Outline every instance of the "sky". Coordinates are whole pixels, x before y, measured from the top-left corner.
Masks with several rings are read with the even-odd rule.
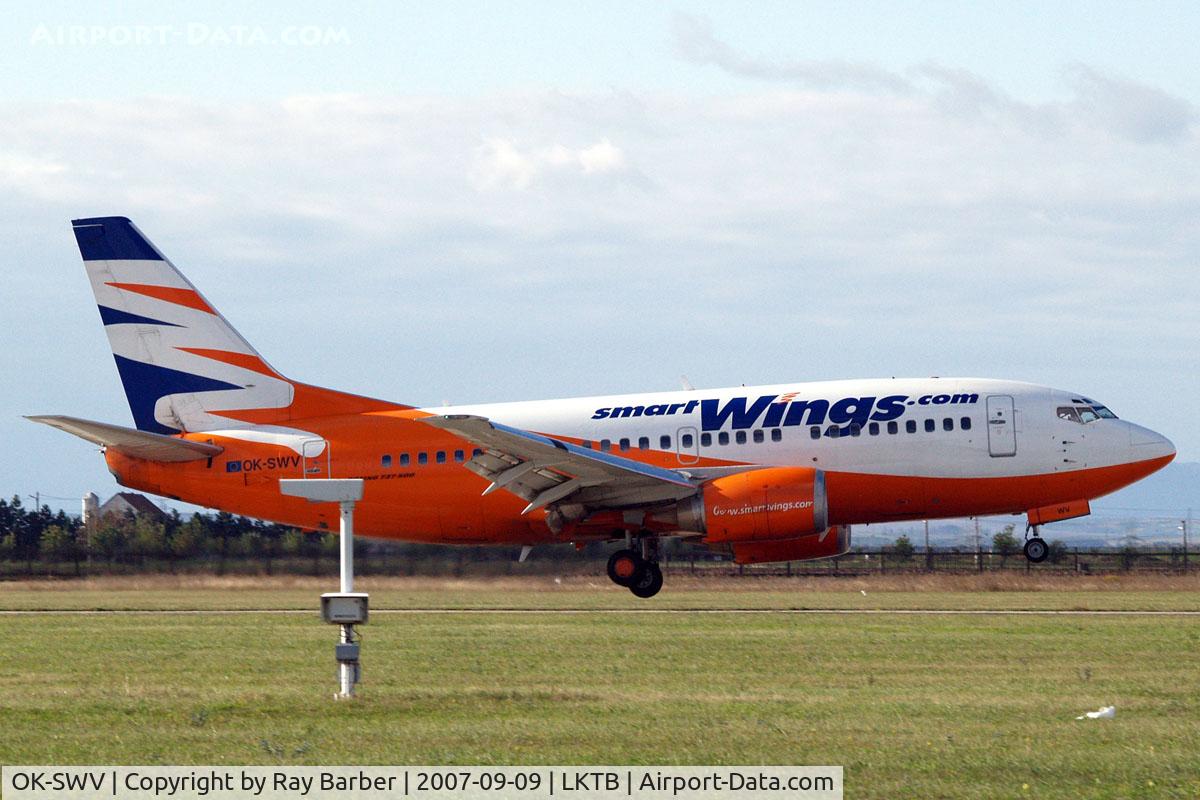
[[[1189,404],[1199,393],[1200,81],[1192,32],[1200,28],[1196,3],[677,3],[361,3],[349,8],[301,2],[257,10],[237,4],[123,4],[119,11],[44,2],[8,9],[0,36],[0,232],[8,245],[8,290],[0,294],[4,391],[0,404],[0,495],[35,495],[73,511],[86,490],[106,496],[117,488],[92,446],[20,417],[54,412],[125,424],[131,419],[71,235],[72,217],[128,215],[272,364],[293,378],[403,402],[430,405],[676,389],[683,374],[698,387],[860,377],[951,375],[1022,379],[1084,393],[1173,439],[1181,461],[1200,461],[1200,437]]]

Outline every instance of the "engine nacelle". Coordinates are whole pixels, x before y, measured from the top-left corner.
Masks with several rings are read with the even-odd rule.
[[[734,543],[732,547],[734,562],[741,564],[748,564],[785,561],[799,561],[833,557],[839,556],[849,551],[851,546],[851,534],[848,526],[835,526],[819,534],[806,536],[791,540],[747,543]]]
[[[676,511],[678,528],[705,534],[704,542],[709,544],[792,540],[799,537],[824,532],[828,526],[828,510],[823,471],[806,467],[774,467],[753,470],[713,479],[704,485],[701,494],[679,503]]]

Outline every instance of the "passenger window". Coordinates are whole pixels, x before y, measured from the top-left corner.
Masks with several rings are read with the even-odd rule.
[[[418,455],[418,464],[423,465],[428,464],[428,455],[424,452],[420,452]]]
[[[648,450],[650,446],[650,441],[648,437],[643,436],[639,438],[638,443],[638,449],[643,450]]]
[[[861,425],[858,423],[852,423],[849,427],[849,434],[854,437],[857,437],[861,435]]]
[[[771,440],[774,442],[780,442],[782,439],[782,432],[780,428],[776,428],[771,430]]]
[[[911,434],[916,433],[917,429],[917,425],[915,420],[907,420],[905,428],[907,433]]]
[[[841,432],[839,427],[835,425],[831,425],[827,427],[825,432],[825,436],[831,438],[839,438]]]
[[[821,438],[821,430],[819,427],[815,426],[810,428],[810,438],[815,440]]]
[[[582,442],[582,446],[587,449],[593,449],[593,442],[590,440],[585,440]]]
[[[441,464],[445,463],[446,459],[446,455],[445,451],[437,451],[436,455],[436,459],[437,463]]]
[[[392,467],[392,455],[383,455],[381,462],[383,468],[388,469]]]
[[[970,430],[972,425],[971,422],[971,418],[963,416],[960,420],[960,426],[962,430]]]
[[[935,421],[931,418],[924,421],[924,430],[927,432],[934,432],[936,427]]]
[[[457,462],[463,462],[465,459],[465,455],[463,450],[455,450],[454,453],[454,460]]]
[[[602,439],[600,442],[600,448],[602,452],[609,452],[611,449],[611,441],[607,439]]]
[[[876,422],[871,422],[868,426],[868,431],[870,436],[875,436],[879,435],[880,431],[880,425]]]
[[[740,430],[735,433],[735,440],[737,444],[745,444],[747,441],[747,435],[745,431]]]
[[[689,433],[686,433],[681,436],[681,443],[684,448],[692,448],[694,440],[693,435]]]
[[[408,453],[402,453],[399,457],[399,462],[400,466],[408,466],[410,463],[410,457]]]
[[[700,439],[700,443],[702,447],[710,447],[712,444],[712,437],[710,433],[702,433]]]
[[[948,432],[953,430],[954,426],[953,418],[943,418],[943,430]]]
[[[660,449],[665,450],[671,449],[671,437],[668,435],[661,435],[660,438]]]
[[[723,431],[718,433],[718,445],[724,446],[729,444],[729,436],[728,432]]]
[[[1057,415],[1059,419],[1079,423],[1080,421],[1079,415],[1074,407],[1067,406],[1057,408]]]
[[[619,441],[619,449],[622,451],[628,451],[630,448],[630,440],[627,438],[621,438]]]
[[[888,434],[898,434],[898,423],[895,421],[889,421],[887,425],[887,430]]]
[[[761,429],[756,429],[753,433],[753,441],[756,443],[763,443],[765,439],[764,431]]]

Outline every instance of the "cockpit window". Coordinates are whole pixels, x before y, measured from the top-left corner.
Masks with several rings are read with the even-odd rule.
[[[1075,408],[1070,406],[1065,406],[1057,408],[1057,415],[1060,419],[1075,422],[1081,422]]]
[[[1071,406],[1062,406],[1057,408],[1057,416],[1062,420],[1085,424],[1101,419],[1117,419],[1116,415],[1106,407],[1093,402],[1083,403],[1088,401],[1076,401],[1081,405]]]

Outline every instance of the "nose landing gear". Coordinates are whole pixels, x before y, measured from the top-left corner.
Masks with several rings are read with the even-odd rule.
[[[628,588],[636,597],[649,598],[657,594],[663,586],[663,575],[658,563],[657,537],[643,536],[637,539],[638,549],[625,548],[617,551],[610,556],[607,567],[608,576],[615,584]]]
[[[1040,537],[1040,526],[1035,525],[1027,526],[1025,535],[1026,539],[1023,548],[1024,554],[1029,561],[1033,563],[1040,563],[1046,560],[1048,553],[1048,547],[1044,539]],[[1029,535],[1032,528],[1032,537]]]

